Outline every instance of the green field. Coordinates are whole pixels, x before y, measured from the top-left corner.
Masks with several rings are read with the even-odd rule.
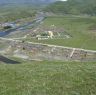
[[[56,16],[58,17],[47,17],[44,22],[44,25],[49,26],[53,25],[53,24],[57,27],[59,27],[57,28],[63,27],[67,33],[71,35],[72,37],[68,39],[53,39],[45,40],[37,41],[36,39],[32,39],[28,38],[27,40],[37,42],[51,44],[59,45],[64,46],[74,47],[88,49],[96,50],[96,17],[82,17],[70,16],[60,17]]]
[[[53,62],[43,61],[39,62],[33,61],[23,61],[16,59],[20,62],[22,63],[18,64],[7,64],[0,62],[0,95],[96,95],[96,63],[87,63],[69,62]]]

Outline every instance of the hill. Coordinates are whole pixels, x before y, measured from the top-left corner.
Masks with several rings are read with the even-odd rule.
[[[90,93],[94,95],[96,95],[96,63],[88,63],[70,62],[50,62],[44,61],[38,62],[34,61],[30,62],[27,61],[23,62],[24,61],[15,59],[19,62],[21,62],[21,64],[9,64],[9,65],[6,63],[0,62],[0,76],[3,76],[1,77],[0,78],[0,95],[90,95]]]
[[[38,5],[44,4],[48,4],[54,1],[55,0],[0,0],[0,5],[11,4],[34,4],[32,5],[36,4],[40,4]]]
[[[20,5],[22,6],[15,4],[12,5],[8,4],[9,5],[1,6],[0,7],[0,23],[4,22],[8,22],[13,21],[19,19],[21,19],[30,17],[34,17],[36,13],[36,8],[30,5]]]
[[[51,4],[45,8],[45,11],[50,12],[56,13],[71,14],[86,14],[90,15],[88,14],[92,15],[96,15],[96,0],[69,0],[65,2],[60,1],[54,2],[56,3]]]

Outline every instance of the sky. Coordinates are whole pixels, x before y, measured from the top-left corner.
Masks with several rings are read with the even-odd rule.
[[[66,0],[59,0],[62,1],[68,1]]]

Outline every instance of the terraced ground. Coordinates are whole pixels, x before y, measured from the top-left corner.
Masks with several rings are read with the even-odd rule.
[[[96,50],[96,17],[84,17],[68,16],[60,17],[56,16],[58,17],[47,17],[44,22],[43,25],[50,27],[51,25],[55,25],[58,28],[64,28],[68,34],[70,34],[72,37],[68,39],[53,39],[41,40],[39,41],[35,39],[33,39],[29,37],[25,40],[29,40],[30,41],[43,43],[52,44],[63,46],[66,46],[78,48],[90,49],[91,50]]]

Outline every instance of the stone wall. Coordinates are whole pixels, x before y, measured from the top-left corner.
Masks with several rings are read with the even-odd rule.
[[[18,50],[17,54],[20,54],[28,56],[29,59],[33,59],[44,60],[53,60],[68,61],[92,61],[92,62],[96,61],[96,51],[88,50],[73,48],[65,47],[61,46],[49,45],[45,44],[41,44],[37,43],[39,44],[34,43],[22,42],[11,42],[10,44],[13,51],[13,55],[15,54],[14,51]]]

